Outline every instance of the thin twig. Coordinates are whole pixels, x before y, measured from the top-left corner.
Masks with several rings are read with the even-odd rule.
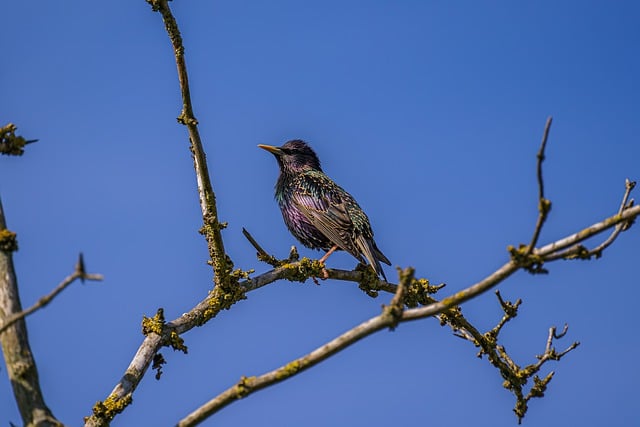
[[[87,274],[84,269],[84,263],[82,254],[80,254],[75,271],[64,279],[48,294],[42,297],[30,307],[20,312],[11,314],[0,327],[0,334],[1,334],[12,325],[19,320],[46,306],[60,293],[76,280],[79,279],[84,282],[84,280],[99,281],[103,280],[103,276],[100,274]]]
[[[563,259],[571,259],[575,258],[584,259],[589,259],[595,256],[596,259],[602,257],[602,252],[614,242],[621,232],[626,230],[633,221],[633,220],[617,224],[614,229],[605,241],[593,249],[589,250],[584,246],[577,244],[547,257],[548,260]],[[631,181],[627,178],[625,181],[625,191],[618,211],[618,215],[622,214],[624,210],[633,207],[633,199],[629,200],[630,193],[635,187],[636,183],[635,181]]]
[[[545,159],[545,150],[552,121],[552,117],[549,116],[546,122],[540,147],[537,156],[537,177],[539,193],[538,200],[538,210],[539,212],[531,241],[528,246],[526,254],[530,256],[536,245],[543,225],[548,215],[548,213],[551,207],[551,202],[544,197],[544,184],[542,172],[542,165]]]
[[[242,231],[245,237],[257,251],[258,260],[263,261],[271,266],[276,267],[283,263],[275,257],[276,256],[271,255],[265,251],[247,230],[243,226]]]
[[[614,215],[600,222],[594,224],[574,234],[546,245],[534,251],[534,254],[543,257],[545,261],[552,261],[556,259],[552,257],[562,250],[575,245],[590,238],[619,224],[628,222],[633,220],[640,215],[640,204],[624,210],[621,214]]]
[[[624,230],[624,223],[617,225],[614,230],[606,240],[594,249],[590,251],[590,255],[595,255],[597,259],[600,257],[604,249],[613,243],[620,233],[620,232]],[[623,211],[628,208],[627,203],[631,192],[634,188],[636,184],[636,181],[631,181],[627,178],[625,181],[625,192],[619,209],[618,214],[622,214]]]

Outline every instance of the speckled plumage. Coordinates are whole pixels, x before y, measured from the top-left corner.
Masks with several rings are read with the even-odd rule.
[[[380,261],[390,265],[389,261],[376,246],[368,217],[360,207],[353,197],[322,172],[317,154],[302,140],[292,140],[279,147],[260,145],[258,146],[273,153],[278,162],[280,172],[275,189],[275,197],[280,207],[285,223],[292,234],[304,245],[313,249],[329,250],[335,245],[351,254],[363,264],[365,259],[373,268],[375,272],[386,280]]]

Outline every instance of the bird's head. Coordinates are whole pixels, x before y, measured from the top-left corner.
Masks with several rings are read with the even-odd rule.
[[[290,140],[280,147],[260,144],[257,146],[274,154],[278,162],[281,172],[286,173],[295,173],[311,169],[321,171],[320,161],[315,153],[308,144],[301,140]]]

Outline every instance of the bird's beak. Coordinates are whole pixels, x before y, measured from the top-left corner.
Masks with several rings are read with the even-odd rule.
[[[261,144],[258,144],[258,147],[270,152],[275,155],[280,155],[282,154],[282,150],[279,148],[274,146]]]

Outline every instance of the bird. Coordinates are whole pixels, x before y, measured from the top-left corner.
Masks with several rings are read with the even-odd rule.
[[[344,250],[357,259],[360,263],[365,264],[365,260],[373,269],[377,276],[387,280],[380,263],[391,264],[387,257],[379,250],[373,238],[373,232],[368,217],[352,196],[324,173],[318,157],[312,148],[304,140],[294,139],[287,142],[280,147],[261,144],[257,146],[275,155],[280,171],[275,187],[275,198],[280,208],[285,224],[293,236],[306,247],[328,251],[319,261],[323,263],[335,250]]]

